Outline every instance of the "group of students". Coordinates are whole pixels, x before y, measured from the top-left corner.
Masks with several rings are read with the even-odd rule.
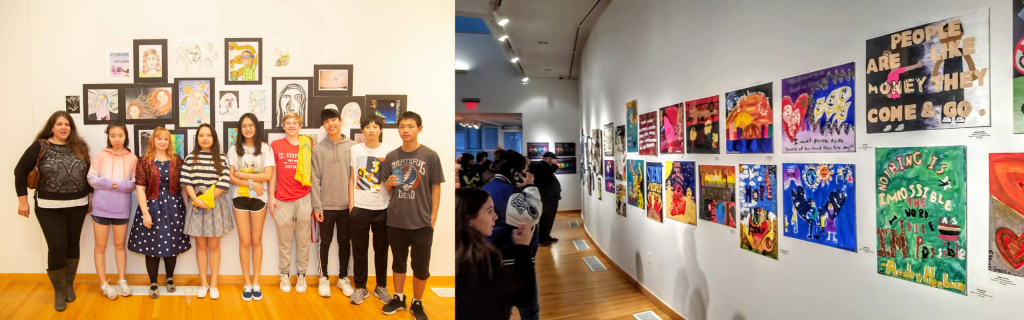
[[[117,120],[106,127],[107,146],[90,160],[89,147],[79,134],[69,113],[62,111],[53,113],[15,167],[15,185],[19,201],[18,215],[29,217],[28,188],[34,188],[35,211],[48,247],[47,273],[55,292],[55,309],[62,312],[75,298],[73,284],[78,268],[81,230],[86,216],[92,212],[96,268],[103,294],[110,299],[133,294],[125,279],[126,250],[145,256],[151,298],[159,298],[157,279],[159,260],[164,259],[167,292],[176,291],[173,278],[176,257],[192,249],[194,237],[201,284],[197,297],[219,299],[220,238],[237,226],[241,267],[245,283],[242,298],[245,302],[264,298],[258,281],[262,262],[262,232],[268,210],[277,226],[281,291],[291,292],[292,241],[297,243],[295,292],[303,293],[311,243],[319,243],[319,296],[331,297],[327,258],[336,227],[339,244],[340,269],[337,286],[352,304],[361,304],[370,294],[367,290],[367,251],[372,230],[377,287],[372,294],[383,302],[382,313],[391,315],[408,307],[416,319],[427,319],[421,301],[429,274],[429,260],[444,174],[437,153],[417,141],[423,125],[420,115],[407,111],[398,117],[398,130],[404,144],[398,148],[382,144],[378,139],[384,124],[382,118],[368,114],[360,123],[366,142],[357,144],[342,133],[338,111],[326,108],[320,116],[328,136],[317,144],[299,133],[304,119],[294,112],[281,117],[286,137],[267,144],[256,116],[248,112],[240,118],[235,146],[222,154],[215,129],[204,123],[195,132],[194,149],[183,159],[173,151],[170,132],[160,126],[153,131],[144,155],[137,158],[128,148],[127,126]],[[119,278],[114,287],[107,282],[105,254],[111,229]],[[413,270],[414,301],[407,306],[404,290],[409,255]],[[386,289],[387,248],[395,255],[392,267],[395,289],[394,297]],[[350,283],[347,272],[351,241],[355,284]],[[139,200],[129,234],[132,191]],[[319,229],[319,239],[314,238],[312,229]]]

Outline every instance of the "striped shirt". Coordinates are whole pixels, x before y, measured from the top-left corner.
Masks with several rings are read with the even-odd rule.
[[[200,152],[198,161],[193,164],[194,155],[190,153],[184,160],[180,177],[180,184],[183,186],[192,186],[193,188],[206,187],[216,183],[216,187],[225,190],[229,190],[230,186],[230,179],[229,166],[227,160],[227,156],[221,153],[220,158],[222,165],[222,170],[218,173],[215,168],[213,160],[213,154],[209,152]]]

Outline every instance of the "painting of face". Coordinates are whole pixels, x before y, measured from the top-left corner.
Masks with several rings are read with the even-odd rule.
[[[280,78],[274,77],[274,91],[275,95],[274,100],[274,128],[280,128],[282,123],[281,118],[285,115],[293,112],[299,114],[305,121],[307,117],[307,107],[309,98],[307,89],[310,82],[310,78]],[[303,123],[304,128],[307,125]]]
[[[134,40],[133,45],[133,63],[135,71],[134,77],[134,83],[166,83],[168,74],[167,69],[168,60],[167,54],[168,48],[166,39],[153,39],[149,40]]]
[[[118,85],[83,85],[83,94],[85,101],[83,116],[85,124],[105,124],[113,121],[123,119],[120,115],[122,111],[119,99],[122,91]]]
[[[172,85],[140,84],[130,84],[125,86],[125,99],[127,107],[127,118],[125,119],[127,123],[145,123],[153,121],[132,121],[135,120],[159,120],[152,123],[169,123],[173,121],[172,104],[172,98],[171,93],[173,89]]]
[[[344,126],[357,127],[360,125],[361,113],[361,107],[358,103],[354,102],[349,102],[344,108],[341,113],[341,116]]]
[[[234,116],[238,115],[239,109],[238,100],[238,91],[220,91],[220,98],[218,104],[218,114],[222,116]]]
[[[179,98],[178,105],[179,118],[178,125],[179,128],[194,128],[204,123],[214,123],[214,115],[210,112],[213,107],[210,97],[214,89],[213,78],[200,79],[200,78],[187,79],[180,78],[175,80]]]
[[[262,64],[259,63],[262,51],[262,39],[255,38],[253,39],[225,39],[225,49],[226,55],[225,64],[225,84],[262,84]]]

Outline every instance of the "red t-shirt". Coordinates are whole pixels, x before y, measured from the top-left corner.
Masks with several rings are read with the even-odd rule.
[[[285,138],[271,142],[271,146],[273,150],[276,167],[275,173],[277,182],[274,196],[277,200],[289,202],[295,201],[310,193],[310,187],[302,185],[300,181],[296,180],[295,176],[297,168],[299,147],[298,145],[293,145]]]

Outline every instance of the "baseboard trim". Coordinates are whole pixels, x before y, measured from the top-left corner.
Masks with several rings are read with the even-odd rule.
[[[579,209],[575,209],[577,210],[560,210],[556,212],[556,215],[579,215],[581,214],[581,210]]]
[[[49,282],[48,276],[44,273],[2,273],[0,277],[0,282]],[[455,287],[455,276],[431,276],[428,280],[428,287]],[[174,275],[175,284],[184,286],[199,285],[201,282],[198,274],[188,274],[184,275]],[[245,284],[242,275],[219,275],[218,280],[219,284],[238,285]],[[149,280],[148,275],[144,274],[126,274],[125,279],[131,284],[146,284]],[[98,274],[77,274],[75,283],[99,283]],[[277,284],[279,275],[261,275],[259,280],[260,284]],[[318,285],[318,278],[315,274],[306,277],[307,285]],[[118,278],[116,274],[108,274],[107,279],[113,284]],[[164,283],[166,275],[158,275],[158,283]],[[375,276],[368,276],[367,284],[375,283]],[[331,282],[336,282],[337,276],[330,276]],[[392,277],[388,275],[388,284],[393,283]],[[292,281],[296,278],[293,274]]]
[[[593,243],[598,252],[618,274],[620,274],[627,282],[661,310],[667,314],[673,319],[678,320],[685,320],[685,318],[644,286],[623,269],[612,259],[605,253],[603,249],[591,236],[585,224],[583,226],[587,239]]]

